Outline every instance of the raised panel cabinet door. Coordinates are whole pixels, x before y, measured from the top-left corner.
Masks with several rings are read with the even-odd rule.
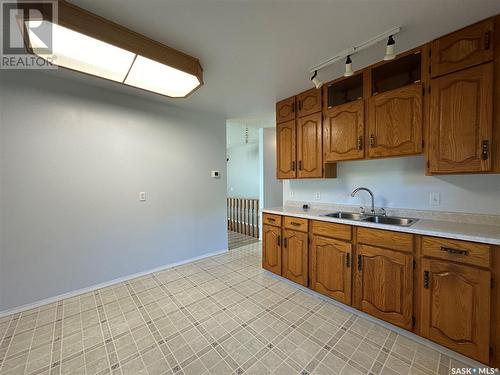
[[[445,261],[423,258],[422,262],[421,311],[421,328],[423,336],[453,350],[484,363],[488,363],[489,357],[490,310],[491,287],[490,289],[491,272],[477,268]]]
[[[292,120],[284,123],[277,124],[276,136],[277,140],[276,150],[277,148],[277,178],[283,179],[296,178],[296,127],[295,120]]]
[[[491,161],[490,152],[493,122],[493,62],[432,79],[431,84],[430,108],[429,147],[429,173],[456,173],[489,171],[491,167]]]
[[[295,96],[280,101],[276,105],[276,123],[278,124],[290,121],[295,119],[296,115],[296,109]]]
[[[351,279],[352,245],[345,242],[318,236],[314,236],[312,241],[311,258],[312,267],[311,284],[311,288],[320,293],[324,294],[345,304],[351,305]]]
[[[322,108],[321,89],[312,89],[297,95],[298,116],[301,117],[309,115],[318,112],[320,112]]]
[[[431,47],[431,76],[435,77],[483,63],[493,59],[494,39],[494,19],[489,19],[445,36],[432,42]]]
[[[322,161],[322,114],[319,112],[308,116],[297,119],[297,178],[305,178],[322,177],[322,170],[323,166]]]
[[[302,285],[307,286],[308,282],[308,234],[306,233],[284,229],[283,234],[282,263],[282,276],[287,278],[290,280]]]
[[[355,286],[355,306],[362,311],[393,324],[409,330],[412,328],[413,304],[413,255],[365,245],[358,245],[357,252]]]
[[[262,244],[263,248],[262,264],[263,268],[267,270],[276,274],[281,275],[281,260],[282,256],[281,239],[281,228],[269,225],[263,225],[263,240]]]
[[[323,139],[324,161],[334,161],[364,159],[364,142],[363,138],[364,132],[364,102],[362,99],[352,102],[330,108],[325,114],[325,120],[323,124]]]
[[[417,154],[422,152],[422,135],[423,131],[422,114],[422,88],[421,84],[413,84],[376,95],[369,98],[368,103],[367,144],[368,150],[368,156],[371,158]]]

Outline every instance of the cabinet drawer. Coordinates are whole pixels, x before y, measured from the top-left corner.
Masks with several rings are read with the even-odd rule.
[[[326,237],[335,238],[348,241],[352,241],[352,235],[351,226],[343,224],[333,223],[320,221],[312,221],[312,231],[314,235],[318,235]]]
[[[385,248],[408,252],[413,252],[413,236],[412,234],[376,229],[359,227],[357,230],[357,241],[360,243],[372,245]]]
[[[270,225],[277,226],[281,227],[281,216],[279,215],[264,213],[263,214],[262,219],[263,225]]]
[[[457,240],[446,239],[433,237],[423,237],[422,246],[422,255],[468,264],[485,267],[490,267],[491,263],[491,252],[492,248],[490,245]]]
[[[288,229],[305,232],[307,232],[308,228],[308,221],[307,219],[291,217],[284,217],[284,227]]]

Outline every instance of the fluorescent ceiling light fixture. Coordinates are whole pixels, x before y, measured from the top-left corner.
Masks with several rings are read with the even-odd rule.
[[[198,78],[193,75],[155,61],[142,56],[137,56],[124,82],[126,84],[172,97],[184,97],[200,85]]]
[[[47,21],[41,21],[42,27],[52,27],[52,53],[46,53],[47,49],[47,45],[41,41],[32,29],[39,28],[40,21],[27,21],[26,24],[30,46],[34,54],[59,66],[104,78],[112,81],[123,82],[129,70],[136,55],[123,49],[61,26],[56,24],[51,24]]]
[[[41,16],[31,16],[20,23],[27,48],[32,53],[57,66],[67,68],[149,91],[169,97],[186,97],[203,84],[203,71],[198,59],[153,40],[87,11],[63,0],[57,0],[57,18],[46,8],[40,9]],[[44,35],[52,35],[51,46],[44,44]]]

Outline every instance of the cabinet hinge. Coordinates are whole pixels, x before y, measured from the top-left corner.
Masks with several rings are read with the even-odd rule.
[[[481,143],[481,152],[482,158],[483,160],[487,160],[489,157],[489,141],[487,140],[483,140]]]
[[[489,30],[485,32],[484,39],[484,49],[486,50],[490,49],[490,37],[491,33]]]

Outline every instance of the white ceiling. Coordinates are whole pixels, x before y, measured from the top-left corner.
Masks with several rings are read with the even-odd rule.
[[[272,121],[276,101],[311,87],[308,68],[334,55],[340,51],[396,26],[402,26],[403,30],[396,38],[397,49],[404,50],[471,23],[500,12],[500,0],[322,0],[151,0],[70,0],[75,4],[166,44],[199,58],[204,69],[204,86],[189,98],[171,100],[130,88],[121,88],[111,83],[105,85],[118,90],[125,90],[133,95],[146,96],[152,100],[167,101],[183,106],[222,114],[236,121],[248,120],[263,123]],[[384,48],[383,42],[353,57],[355,69],[381,59]],[[341,74],[342,62],[320,73],[321,80],[331,79]]]

